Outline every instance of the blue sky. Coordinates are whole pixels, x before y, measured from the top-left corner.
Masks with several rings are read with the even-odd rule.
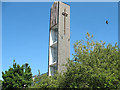
[[[15,59],[17,63],[21,65],[25,63],[28,63],[32,69],[32,71],[33,75],[38,74],[38,70],[39,68],[41,73],[46,73],[48,69],[48,55],[49,35],[49,27],[50,13],[50,9],[53,3],[54,2],[22,2],[10,2],[3,2],[2,11],[2,70],[4,71],[9,69],[9,66],[12,66],[13,62],[14,58]],[[70,11],[70,31],[71,33],[70,44],[71,60],[72,58],[72,53],[74,52],[73,45],[77,40],[85,39],[85,34],[88,32],[94,35],[94,40],[98,40],[99,41],[101,40],[106,41],[107,44],[110,43],[113,45],[117,42],[118,42],[118,6],[117,2],[112,3],[108,2],[104,3],[82,2],[66,2],[71,6]],[[108,19],[109,23],[109,24],[104,23]]]

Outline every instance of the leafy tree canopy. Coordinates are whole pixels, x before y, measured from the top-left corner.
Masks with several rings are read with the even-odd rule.
[[[66,72],[64,74],[64,82],[62,87],[75,88],[120,88],[120,72],[119,74],[120,68],[120,60],[118,54],[119,52],[117,44],[116,42],[115,46],[113,46],[110,44],[109,43],[106,47],[105,44],[106,43],[102,41],[98,42],[97,41],[95,42],[92,40],[93,36],[88,33],[87,34],[87,41],[81,40],[76,42],[74,45],[75,54],[72,56],[74,56],[73,60],[69,60],[69,64],[66,66],[68,67]]]
[[[45,88],[92,88],[90,89],[99,88],[112,88],[116,89],[120,88],[120,72],[119,74],[120,68],[120,63],[119,50],[117,43],[113,46],[111,44],[105,45],[105,42],[101,41],[100,42],[92,40],[93,36],[88,33],[86,35],[86,41],[82,40],[76,42],[74,45],[75,54],[72,55],[74,56],[72,60],[68,60],[68,63],[65,65],[67,68],[66,72],[62,73],[64,74],[57,73],[53,76],[50,76],[50,77],[45,74],[35,80],[40,81],[37,83],[35,83],[34,87]]]
[[[11,67],[7,70],[9,71],[2,72],[2,79],[3,77],[2,87],[3,89],[14,88],[22,88],[29,87],[32,83],[32,75],[30,65],[29,67],[28,63],[26,63],[21,66],[20,65],[15,63],[15,61],[14,59],[13,66],[14,67]]]
[[[2,87],[2,80],[0,80],[0,87]]]
[[[59,74],[57,73],[53,76],[48,76],[47,73],[44,74],[36,76],[35,80],[34,81],[34,85],[30,87],[33,88],[58,88],[60,83],[58,82],[61,81],[62,75],[63,74]]]

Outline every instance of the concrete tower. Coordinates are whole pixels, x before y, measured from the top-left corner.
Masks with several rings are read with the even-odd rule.
[[[63,72],[61,71],[66,69],[66,67],[61,65],[67,63],[68,58],[70,58],[70,6],[64,3],[59,1],[55,1],[52,6],[51,8],[50,23],[49,39],[49,53],[48,68],[48,74],[49,76],[54,75],[55,71],[58,70],[58,72]]]

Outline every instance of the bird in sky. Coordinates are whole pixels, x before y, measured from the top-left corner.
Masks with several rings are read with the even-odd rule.
[[[108,24],[108,20],[106,20],[106,24]]]

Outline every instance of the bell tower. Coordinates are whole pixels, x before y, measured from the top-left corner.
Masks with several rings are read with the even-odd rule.
[[[60,1],[55,1],[52,6],[51,8],[50,15],[50,22],[49,37],[49,51],[48,66],[48,75],[50,76],[55,74],[56,70],[59,72],[63,72],[61,71],[66,69],[66,67],[61,65],[67,63],[68,58],[70,58],[70,6]]]

